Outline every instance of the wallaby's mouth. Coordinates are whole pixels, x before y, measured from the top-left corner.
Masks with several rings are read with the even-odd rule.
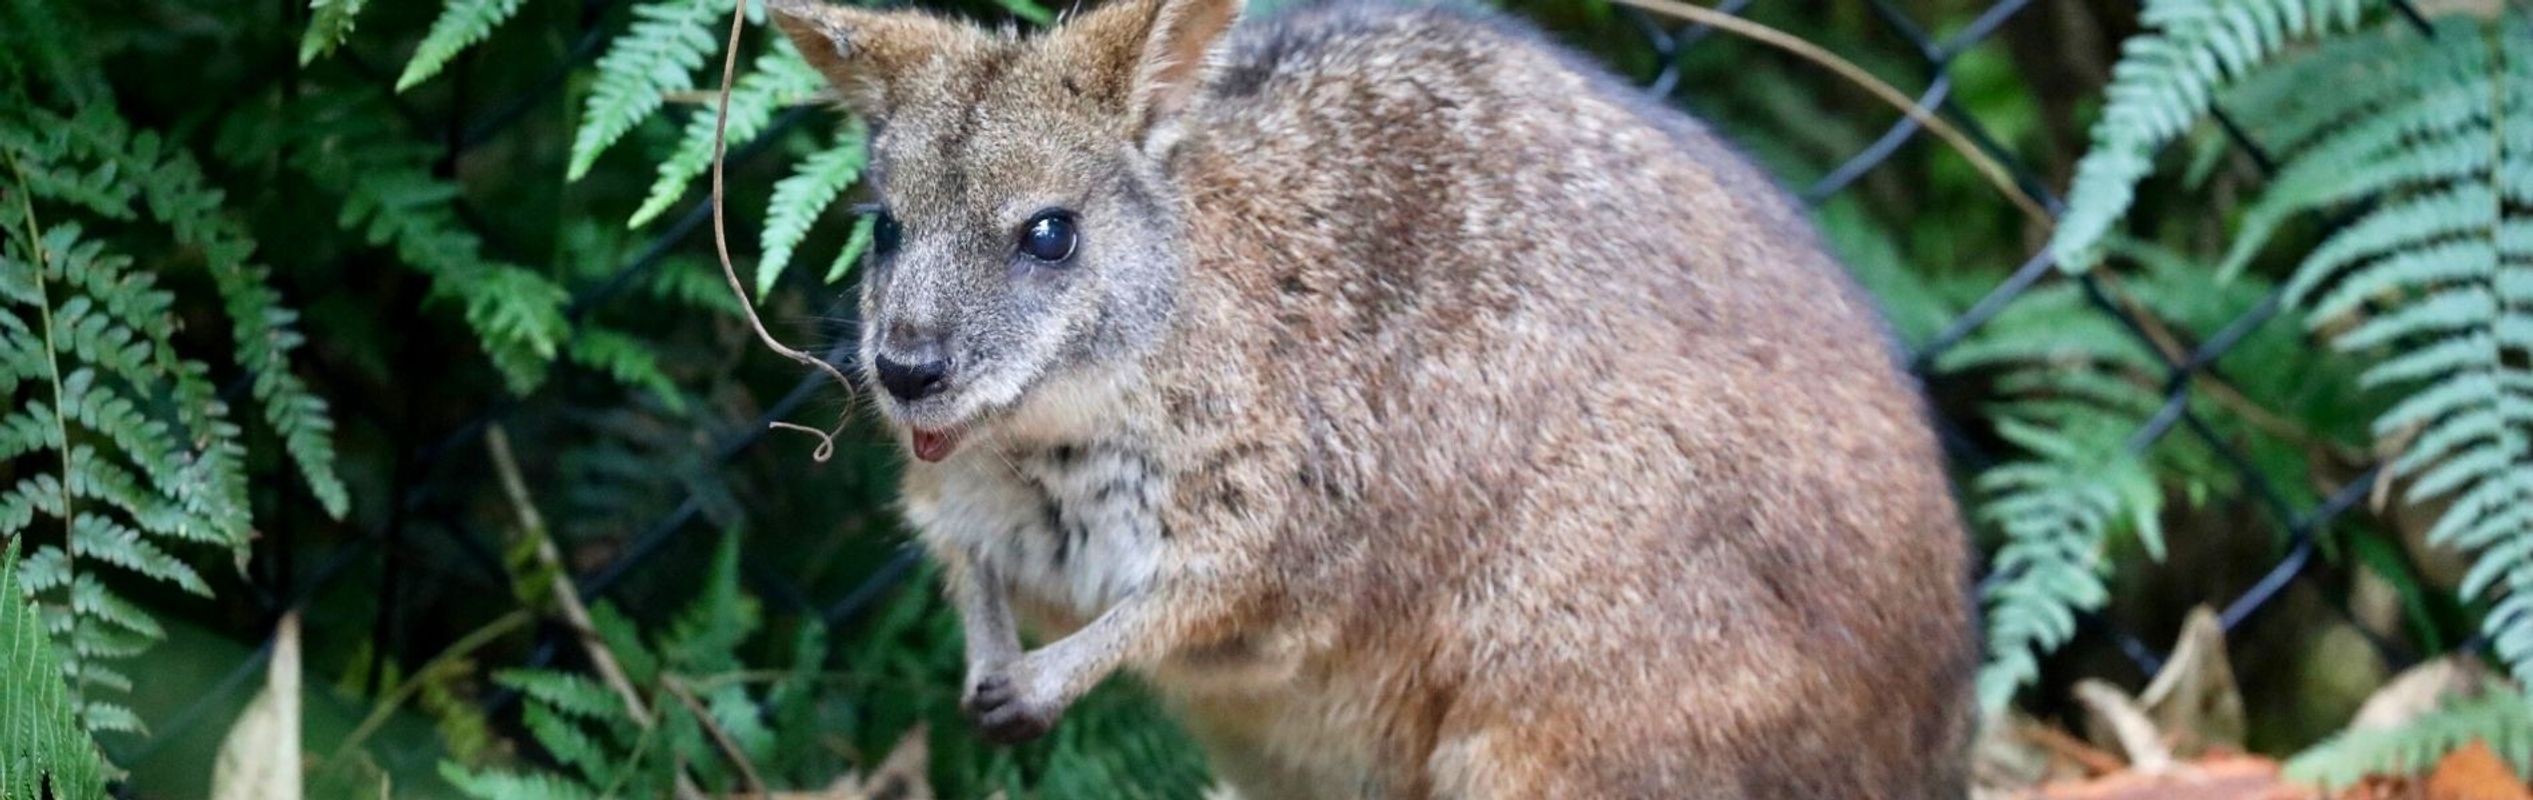
[[[927,462],[940,462],[954,452],[960,442],[963,431],[956,429],[929,429],[910,427],[911,449],[916,457]]]

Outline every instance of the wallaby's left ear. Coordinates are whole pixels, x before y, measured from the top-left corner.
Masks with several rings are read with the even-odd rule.
[[[928,67],[940,56],[973,44],[979,36],[966,26],[914,11],[875,11],[818,0],[767,0],[768,9],[776,25],[789,36],[808,62],[836,86],[848,106],[867,117],[885,118],[896,102],[897,89],[910,75]]]
[[[1183,111],[1194,98],[1217,60],[1219,43],[1242,10],[1243,0],[1163,0],[1143,46],[1129,104],[1139,130],[1147,130]]]
[[[1088,48],[1090,58],[1116,83],[1133,135],[1151,145],[1152,135],[1167,127],[1195,99],[1217,58],[1224,34],[1240,15],[1244,0],[1117,0],[1065,26],[1063,33]]]

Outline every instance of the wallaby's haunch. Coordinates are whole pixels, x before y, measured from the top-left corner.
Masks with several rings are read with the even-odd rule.
[[[946,571],[967,631],[966,707],[990,737],[1015,741],[1045,732],[1077,697],[1121,666],[1142,672],[1208,747],[1216,772],[1250,798],[1939,797],[1963,792],[1971,658],[1963,533],[1915,387],[1895,365],[1872,314],[1778,188],[1706,130],[1513,24],[1474,10],[1314,6],[1235,28],[1240,0],[1119,0],[1036,35],[990,32],[930,16],[775,0],[777,21],[873,129],[870,182],[884,206],[863,289],[863,357],[885,415],[908,434],[905,513]],[[1015,618],[1055,639],[1024,653]]]

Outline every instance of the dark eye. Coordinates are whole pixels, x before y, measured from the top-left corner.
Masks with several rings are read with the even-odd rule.
[[[1052,208],[1037,214],[1025,226],[1020,237],[1019,251],[1039,261],[1051,263],[1066,261],[1074,252],[1077,243],[1072,212]]]
[[[886,210],[880,210],[875,213],[876,217],[873,230],[872,248],[875,255],[884,258],[893,255],[898,249],[902,232],[898,220]]]

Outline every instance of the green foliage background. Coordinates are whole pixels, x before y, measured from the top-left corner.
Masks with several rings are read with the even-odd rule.
[[[872,763],[911,731],[927,731],[934,784],[946,797],[1193,797],[1209,780],[1193,747],[1130,681],[1087,699],[1048,740],[1012,750],[984,747],[956,716],[957,627],[889,509],[898,451],[843,394],[756,345],[712,262],[700,202],[728,1],[0,0],[0,394],[0,524],[13,554],[0,568],[0,642],[50,642],[63,682],[0,681],[0,709],[30,703],[93,734],[125,796],[200,796],[223,725],[246,700],[279,613],[303,613],[314,796],[659,797],[685,778],[712,792],[743,781],[732,747],[767,784],[808,789]],[[1993,136],[1987,151],[2069,191],[2059,225],[2027,218],[1960,156],[1921,136],[1816,206],[1823,234],[1882,303],[1953,429],[1964,493],[1988,555],[1986,706],[2057,715],[2072,677],[2142,678],[2080,619],[2167,642],[2187,605],[2238,596],[2291,546],[2255,488],[2309,510],[2374,474],[2395,483],[2317,530],[2318,566],[2235,634],[2258,749],[2291,753],[2320,741],[2400,662],[2454,650],[2533,668],[2533,376],[2533,45],[2522,13],[2415,20],[2360,0],[2156,0],[2038,4],[1942,58],[1940,73],[1868,3],[1756,3],[1746,15],[1822,45],[1909,92],[1946,79],[1950,115]],[[873,230],[850,212],[865,158],[862,124],[820,107],[822,82],[754,9],[730,117],[733,243],[775,334],[814,352],[845,353],[852,274]],[[1813,186],[1896,118],[1867,93],[1787,55],[1719,34],[1687,51],[1674,94],[1797,188]],[[2296,767],[2319,781],[2353,780],[2350,764],[2415,764],[2476,733],[2533,761],[2519,694],[2500,692],[2391,735],[2331,739]],[[1601,1],[1521,0],[1503,5],[1637,80],[1661,68],[1631,19]],[[592,600],[596,630],[656,719],[632,717],[563,625],[549,590],[566,579]],[[2171,386],[2163,361],[2215,338],[2284,289],[2286,309]],[[2058,266],[1961,339],[1946,330],[2036,251]],[[1918,0],[1889,8],[1941,38],[1977,25],[1985,2]],[[943,0],[945,12],[1027,26],[1056,16],[1031,0]],[[37,754],[84,781],[83,744],[49,731],[0,755]],[[824,422],[853,419],[832,461],[766,421]],[[504,492],[483,441],[496,425],[514,444],[525,496]],[[2178,410],[2194,419],[2191,435],[2136,436]],[[2107,302],[2146,320],[2146,336],[2099,309]]]

